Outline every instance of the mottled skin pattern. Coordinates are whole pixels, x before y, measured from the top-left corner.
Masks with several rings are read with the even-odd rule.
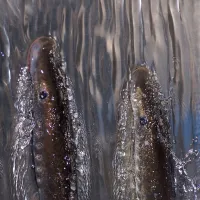
[[[170,137],[170,126],[164,99],[160,92],[160,87],[155,77],[156,77],[147,67],[141,66],[131,74],[130,95],[134,118],[134,146],[135,178],[135,198],[139,200],[170,200],[175,199],[174,178],[174,165],[171,153],[170,152],[171,148]]]
[[[63,106],[57,86],[55,75],[56,66],[52,61],[54,58],[54,53],[56,46],[55,40],[48,37],[41,37],[34,41],[31,46],[28,53],[28,64],[32,80],[33,90],[33,115],[36,124],[33,133],[33,152],[36,180],[38,187],[40,196],[40,200],[68,200],[70,193],[70,160],[67,156],[69,152],[67,152],[66,147],[65,135],[62,124],[65,118],[63,111]]]

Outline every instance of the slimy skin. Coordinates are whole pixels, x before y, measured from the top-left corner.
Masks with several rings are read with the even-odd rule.
[[[55,40],[49,37],[42,37],[35,40],[30,47],[28,54],[28,66],[30,71],[33,89],[33,115],[35,122],[35,127],[32,134],[33,138],[33,152],[36,180],[39,191],[40,200],[70,200],[70,178],[71,170],[70,153],[67,149],[65,136],[65,132],[63,130],[63,124],[65,117],[63,111],[63,105],[56,82],[56,72],[58,66],[55,63],[55,57],[54,53],[56,48],[56,44]]]
[[[117,146],[114,161],[114,195],[116,200],[175,200],[174,168],[174,163],[171,151],[170,126],[164,96],[162,95],[160,86],[157,80],[157,75],[145,66],[139,66],[136,70],[131,71],[129,79],[124,86],[126,86],[122,91],[122,100],[120,103],[118,127],[117,140]]]
[[[130,84],[131,96],[131,102],[134,114],[135,140],[135,171],[136,193],[136,198],[144,200],[154,199],[158,200],[169,200],[174,199],[173,165],[173,161],[172,156],[170,152],[170,126],[167,114],[167,110],[164,106],[164,100],[161,94],[159,85],[154,74],[146,67],[140,67],[132,73],[131,77],[132,83]]]

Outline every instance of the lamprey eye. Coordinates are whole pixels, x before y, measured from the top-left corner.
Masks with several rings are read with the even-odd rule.
[[[142,126],[147,124],[148,122],[147,118],[144,116],[142,117],[140,117],[140,123]]]
[[[46,98],[48,95],[49,94],[45,91],[41,91],[39,95],[40,99],[42,99],[42,100]]]

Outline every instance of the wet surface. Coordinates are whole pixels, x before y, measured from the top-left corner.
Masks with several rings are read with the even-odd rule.
[[[106,200],[114,199],[113,194],[113,171],[112,162],[115,151],[117,124],[117,113],[122,86],[128,79],[130,70],[134,70],[134,66],[144,63],[155,70],[161,87],[169,107],[169,116],[172,133],[173,150],[178,169],[184,175],[178,180],[190,186],[181,189],[176,199],[198,199],[198,189],[200,182],[200,173],[199,169],[200,161],[198,157],[200,130],[200,91],[199,87],[200,71],[200,52],[199,48],[200,36],[200,12],[200,1],[175,0],[136,1],[128,0],[124,1],[114,0],[35,0],[16,0],[9,0],[0,2],[0,88],[0,182],[3,186],[0,190],[0,198],[7,200],[17,199],[9,195],[14,193],[12,178],[13,170],[9,164],[11,159],[11,150],[13,146],[13,137],[15,133],[17,108],[13,106],[18,100],[18,92],[20,87],[18,85],[20,74],[27,64],[27,58],[28,48],[35,39],[42,36],[51,36],[56,39],[61,50],[62,68],[70,79],[75,91],[74,97],[78,112],[82,114],[89,139],[91,162],[91,182],[91,199]],[[20,136],[25,140],[21,140],[20,147],[24,147],[30,138],[30,131],[33,127],[31,119],[26,126],[27,135]],[[31,159],[28,152],[22,161],[27,170],[31,170]],[[18,107],[29,119],[29,113],[22,108],[30,106],[26,95],[25,104]],[[196,196],[187,196],[194,188]],[[20,171],[14,175],[22,177],[24,172]],[[29,81],[25,82],[23,87],[28,87]],[[143,117],[140,123],[146,123]],[[20,102],[24,102],[22,96]]]

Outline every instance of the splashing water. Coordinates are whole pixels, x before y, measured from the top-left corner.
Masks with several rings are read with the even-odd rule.
[[[169,92],[171,86],[174,91],[174,103],[172,110],[171,126],[174,134],[174,149],[176,157],[183,163],[188,150],[191,139],[200,136],[200,92],[199,87],[200,67],[200,52],[199,48],[200,34],[200,11],[200,0],[191,1],[185,0],[154,1],[136,0],[117,1],[109,0],[82,0],[47,0],[39,1],[8,0],[1,1],[0,12],[1,42],[0,47],[6,46],[0,49],[1,69],[1,81],[12,84],[12,91],[8,98],[15,96],[16,90],[23,90],[15,85],[18,78],[20,66],[24,65],[26,58],[26,52],[32,40],[43,35],[51,35],[59,41],[63,58],[66,65],[65,71],[75,85],[74,95],[81,98],[77,98],[76,105],[83,108],[82,115],[78,114],[85,123],[86,127],[95,126],[95,131],[89,136],[89,143],[99,145],[91,145],[90,151],[95,153],[91,154],[92,164],[92,179],[99,183],[92,185],[92,199],[105,200],[113,200],[113,189],[110,185],[113,181],[112,173],[113,169],[112,160],[113,153],[116,142],[116,116],[115,109],[118,102],[121,86],[127,75],[129,66],[145,62],[149,64],[155,64],[156,71],[165,95]],[[12,121],[14,130],[18,123],[18,128],[7,135],[12,138],[12,145],[7,138],[4,144],[10,147],[15,145],[20,156],[14,158],[16,162],[20,161],[22,155],[29,155],[28,144],[30,140],[29,134],[34,125],[27,111],[24,118],[19,113],[20,121],[17,117],[9,116],[7,112],[1,113]],[[196,159],[192,164],[187,162],[185,168],[187,175],[193,179],[198,188],[200,184],[200,159]],[[126,129],[127,124],[123,127],[124,120],[120,120],[120,129],[124,129],[127,133],[132,131]],[[196,143],[194,149],[199,151],[199,144]],[[19,101],[17,107],[25,108]],[[31,92],[27,89],[23,94]],[[3,98],[4,105],[8,102]],[[124,177],[129,175],[124,172]],[[16,190],[12,186],[10,190]],[[90,107],[94,104],[94,109]],[[5,132],[9,132],[6,127]],[[23,128],[26,132],[22,133]],[[16,143],[14,138],[18,139]],[[15,165],[17,170],[17,163]]]
[[[147,165],[144,164],[149,157],[142,154],[147,154],[154,149],[157,144],[147,151],[148,147],[152,143],[153,139],[148,138],[147,135],[151,133],[157,134],[157,143],[160,141],[166,150],[171,149],[166,152],[166,156],[170,158],[167,162],[174,162],[174,166],[173,168],[175,181],[174,186],[176,195],[166,198],[175,199],[197,199],[197,189],[194,180],[189,177],[186,168],[187,164],[196,159],[198,155],[198,151],[191,149],[185,155],[185,159],[183,160],[178,159],[172,149],[167,133],[169,134],[169,123],[167,117],[169,110],[166,110],[166,103],[168,103],[160,91],[160,87],[155,73],[153,73],[146,83],[142,82],[145,75],[145,71],[137,76],[135,80],[130,77],[130,81],[126,82],[121,94],[121,100],[118,111],[118,128],[117,137],[118,135],[117,145],[113,162],[114,172],[114,194],[115,198],[120,200],[125,199],[133,199],[137,198],[148,199],[147,192],[143,191],[141,181],[145,186],[144,178],[141,176],[149,176],[148,173],[154,174],[157,169],[150,163],[159,162],[159,166],[163,162],[161,158],[160,162],[153,157],[158,153],[151,154],[151,158]],[[137,93],[137,89],[133,91],[131,83],[136,83],[141,82],[141,88],[144,87],[146,91],[151,91],[151,93],[146,93],[141,96]],[[152,133],[144,129],[139,128],[148,126],[148,123],[158,124],[156,128],[152,129]],[[152,178],[148,184],[157,180],[159,181],[158,177],[152,175]],[[159,197],[160,193],[155,193],[154,199],[162,199],[167,197]],[[139,67],[135,73],[139,70],[144,68]],[[145,101],[142,98],[146,98],[149,100]],[[158,121],[156,121],[156,117],[158,117]],[[160,182],[160,184],[164,184],[164,182]],[[160,150],[163,151],[162,147]],[[140,125],[136,124],[140,123]]]
[[[57,76],[58,80],[58,85],[60,85],[60,90],[63,94],[63,100],[68,102],[68,104],[65,108],[64,112],[70,117],[71,129],[73,134],[72,138],[74,138],[74,142],[76,154],[75,162],[76,162],[75,168],[77,180],[78,181],[74,180],[73,181],[71,188],[73,191],[75,186],[77,183],[77,186],[78,200],[88,200],[90,199],[91,191],[90,192],[91,184],[90,167],[91,163],[90,162],[90,158],[88,142],[88,138],[86,130],[85,123],[83,119],[82,114],[78,112],[77,105],[76,105],[74,92],[71,80],[66,76],[65,77],[62,71],[62,69]],[[71,136],[68,135],[67,137],[71,137]]]
[[[33,94],[31,85],[30,76],[28,72],[28,68],[24,67],[22,70],[22,74],[20,75],[18,83],[17,100],[15,104],[16,110],[17,108],[15,119],[15,125],[14,129],[15,133],[12,140],[13,144],[12,155],[11,155],[13,167],[13,173],[14,191],[13,198],[20,199],[28,199],[33,196],[37,194],[37,191],[33,175],[33,170],[34,166],[32,162],[31,156],[33,156],[30,149],[31,133],[34,127],[34,121],[32,115],[33,104],[32,95]],[[64,108],[64,113],[69,116],[70,121],[65,123],[66,135],[67,138],[74,138],[74,156],[75,163],[73,163],[74,167],[74,174],[71,178],[71,189],[72,193],[77,190],[78,195],[78,200],[89,200],[91,191],[90,190],[91,185],[90,180],[90,158],[88,146],[86,130],[84,122],[81,115],[78,111],[75,101],[74,93],[72,83],[68,77],[64,77],[61,71],[59,71],[60,73],[57,77],[60,91],[63,95],[63,101],[67,103]],[[71,199],[73,199],[73,194],[71,194]]]
[[[31,86],[30,77],[28,73],[28,67],[22,68],[22,73],[19,78],[17,90],[17,100],[15,104],[16,110],[15,120],[14,127],[14,132],[12,140],[12,145],[13,143],[11,156],[12,162],[12,167],[13,171],[12,176],[12,180],[14,185],[13,188],[14,192],[13,193],[13,198],[16,198],[17,200],[24,199],[28,199],[29,195],[29,192],[33,193],[31,186],[29,187],[30,181],[34,182],[34,180],[31,176],[31,170],[32,172],[31,165],[32,165],[31,158],[31,153],[29,145],[31,140],[31,133],[34,127],[34,124],[31,112],[32,108],[32,93]]]

